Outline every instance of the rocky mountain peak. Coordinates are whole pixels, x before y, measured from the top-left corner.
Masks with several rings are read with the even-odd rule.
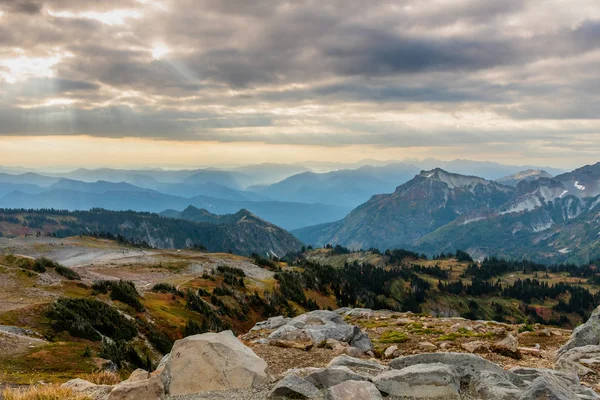
[[[446,171],[440,168],[436,168],[431,170],[423,170],[416,178],[442,182],[450,189],[461,188],[472,190],[474,188],[479,185],[485,186],[492,185],[498,187],[502,187],[494,182],[486,180],[486,179],[474,176],[470,176],[453,173]],[[511,189],[506,188],[506,192]]]

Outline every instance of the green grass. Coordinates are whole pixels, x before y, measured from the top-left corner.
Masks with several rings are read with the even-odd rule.
[[[384,332],[378,341],[381,343],[402,343],[407,341],[408,340],[408,336],[407,334],[402,332],[389,330],[389,331]]]
[[[33,349],[28,353],[20,356],[0,357],[0,363],[2,367],[0,371],[0,381],[15,384],[28,384],[42,380],[46,382],[63,382],[77,376],[92,372],[96,367],[92,359],[88,357],[83,357],[86,347],[96,348],[96,345],[86,341],[78,342],[57,342]]]

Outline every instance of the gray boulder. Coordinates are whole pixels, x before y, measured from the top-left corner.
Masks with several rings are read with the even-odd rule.
[[[328,367],[333,367],[344,366],[349,368],[360,373],[372,375],[389,370],[390,368],[386,366],[382,365],[375,361],[365,360],[345,355],[340,356],[336,357],[329,362]]]
[[[373,383],[365,381],[346,381],[330,388],[327,394],[327,400],[383,400],[383,397],[377,388]]]
[[[170,395],[176,396],[231,389],[239,389],[263,386],[270,382],[271,378],[267,371],[267,364],[250,349],[238,340],[230,330],[218,333],[208,333],[192,336],[176,341],[164,368],[160,374]]]
[[[582,385],[579,380],[578,376],[574,373],[542,368],[532,368],[518,367],[510,370],[521,377],[527,385],[531,385],[537,379],[542,378],[546,378],[558,385],[569,389],[578,395],[579,399],[600,399],[600,396],[590,388]]]
[[[367,333],[363,331],[358,327],[354,326],[353,336],[349,344],[352,348],[353,347],[366,351],[374,349],[372,343]]]
[[[551,375],[563,381],[565,385],[570,386],[575,385],[579,385],[580,383],[578,376],[576,374],[572,373],[554,370],[553,369],[541,368],[516,367],[509,370],[511,372],[521,377],[526,384],[530,384],[536,379],[547,375]]]
[[[273,330],[271,329],[276,329],[286,324],[290,319],[282,316],[275,316],[277,317],[272,317],[267,320],[256,323],[254,327],[249,331],[256,331],[266,329]]]
[[[569,340],[557,351],[557,359],[561,358],[564,353],[571,349],[591,345],[600,345],[600,305],[594,311],[585,323],[575,328]]]
[[[594,371],[582,365],[582,362],[586,364],[591,364],[600,363],[600,346],[596,345],[586,345],[584,346],[571,348],[562,353],[555,361],[555,368],[561,371],[570,372],[582,376],[592,373]]]
[[[494,372],[501,375],[506,374],[508,380],[517,385],[522,383],[522,380],[517,376],[506,371],[499,365],[486,360],[479,356],[473,354],[461,353],[426,353],[396,358],[390,362],[390,368],[402,370],[407,367],[419,364],[444,364],[453,367],[458,373],[462,381],[468,382],[470,378],[484,371]]]
[[[375,315],[374,314],[373,310],[364,308],[355,308],[349,310],[344,313],[345,316],[355,317],[366,318],[368,319],[373,317]]]
[[[354,372],[349,368],[344,366],[338,366],[334,367],[330,367],[321,369],[309,374],[305,379],[319,388],[328,388],[349,380],[360,381],[367,380],[369,379]]]
[[[478,399],[485,400],[516,400],[522,391],[522,389],[514,384],[507,378],[506,374],[499,374],[495,372],[485,371],[474,376],[470,382],[470,388],[472,392],[476,394]]]
[[[321,394],[319,390],[311,383],[295,374],[287,374],[282,380],[280,380],[277,384],[269,396],[274,397],[290,397],[297,398],[301,396],[305,398],[312,398],[319,397]]]
[[[534,380],[527,390],[523,391],[517,400],[530,400],[534,399],[553,400],[580,400],[577,394],[572,390],[565,386],[561,380],[551,375],[544,375]]]
[[[291,325],[285,325],[271,334],[267,340],[267,343],[273,346],[288,348],[294,348],[304,350],[310,350],[314,345],[312,336],[308,334],[306,330],[297,328]]]
[[[393,396],[397,396],[436,399],[434,398],[446,399],[459,398],[460,382],[460,375],[455,369],[448,365],[437,363],[432,363],[428,364],[420,364],[409,366],[400,370],[393,370],[382,373],[375,377],[373,382],[380,391]]]

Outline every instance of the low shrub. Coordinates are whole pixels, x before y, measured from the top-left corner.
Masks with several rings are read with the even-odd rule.
[[[95,384],[100,385],[115,385],[121,382],[122,380],[120,376],[117,373],[109,371],[100,371],[96,372],[90,373],[81,376],[81,378]]]
[[[238,277],[246,277],[246,275],[244,271],[238,268],[226,266],[218,266],[217,269],[218,272],[223,275],[228,274],[234,275]]]
[[[62,276],[70,280],[81,280],[80,276],[77,272],[72,269],[59,264],[55,266],[55,271]]]
[[[134,282],[121,280],[113,283],[111,290],[111,299],[115,300],[120,301],[131,306],[137,311],[143,311],[144,307],[139,299],[140,295],[135,287]]]
[[[137,311],[143,311],[145,308],[139,299],[140,295],[135,287],[134,282],[122,280],[116,281],[102,280],[93,282],[92,288],[95,293],[101,293],[105,294],[110,292],[110,296],[112,300],[116,300],[129,305]]]
[[[158,283],[153,286],[151,291],[157,293],[170,293],[177,296],[181,297],[185,297],[184,296],[183,292],[179,290],[174,286],[170,284],[166,283]]]
[[[126,367],[141,368],[150,371],[152,370],[152,364],[148,355],[142,356],[138,352],[131,344],[123,340],[118,340],[114,341],[103,339],[101,349],[99,353],[100,357],[113,361],[119,369]]]
[[[76,299],[63,297],[56,300],[52,305],[48,313],[48,317],[52,320],[52,326],[55,331],[67,331],[73,336],[87,339],[97,341],[101,340],[102,335],[115,339],[129,340],[137,335],[137,329],[135,325],[119,313],[116,309],[105,303],[96,299],[90,298],[80,298]]]
[[[173,346],[174,342],[169,338],[165,335],[159,331],[153,328],[151,328],[148,334],[148,339],[153,346],[160,352],[164,355],[170,352]]]

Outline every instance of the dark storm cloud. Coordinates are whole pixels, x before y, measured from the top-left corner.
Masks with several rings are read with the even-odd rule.
[[[0,109],[0,120],[4,121],[0,126],[0,135],[79,135],[83,134],[87,135],[117,138],[134,136],[139,137],[161,139],[173,139],[169,132],[178,132],[177,138],[187,140],[218,140],[218,133],[209,131],[228,128],[251,127],[261,127],[270,126],[272,122],[269,116],[256,115],[244,117],[223,118],[215,113],[207,112],[183,112],[175,111],[165,112],[147,109],[134,109],[126,106],[97,108],[88,110],[67,106],[50,106],[34,109],[23,109],[15,110],[7,108]],[[208,131],[204,134],[198,134],[196,130]]]
[[[24,2],[19,4],[14,8],[18,11],[23,12],[27,14],[36,14],[40,12],[41,10],[41,5],[37,3],[31,2]]]
[[[30,14],[37,14],[41,11],[42,7],[40,3],[32,1],[8,0],[0,0],[0,9],[5,9],[12,12]]]
[[[115,137],[167,138],[177,140],[257,141],[280,144],[324,144],[323,135],[330,137],[328,144],[413,146],[539,140],[541,129],[533,125],[537,120],[555,121],[556,131],[546,139],[568,142],[569,132],[579,132],[580,126],[565,130],[562,121],[597,120],[600,101],[597,66],[600,59],[600,6],[593,0],[582,0],[575,10],[567,0],[558,0],[551,5],[525,0],[406,0],[377,2],[337,0],[322,2],[314,0],[295,1],[123,0],[87,1],[76,0],[0,1],[0,84],[6,87],[0,95],[1,135],[74,134]],[[47,71],[37,70],[33,61],[22,60],[33,69],[14,67],[8,60],[22,57],[53,61]],[[532,133],[511,136],[496,127],[505,123]],[[483,115],[490,123],[461,124],[474,115]],[[154,49],[161,44],[167,49],[164,55]],[[422,125],[415,122],[418,114],[424,115]],[[585,126],[589,134],[599,128]],[[55,102],[69,105],[48,107]]]

